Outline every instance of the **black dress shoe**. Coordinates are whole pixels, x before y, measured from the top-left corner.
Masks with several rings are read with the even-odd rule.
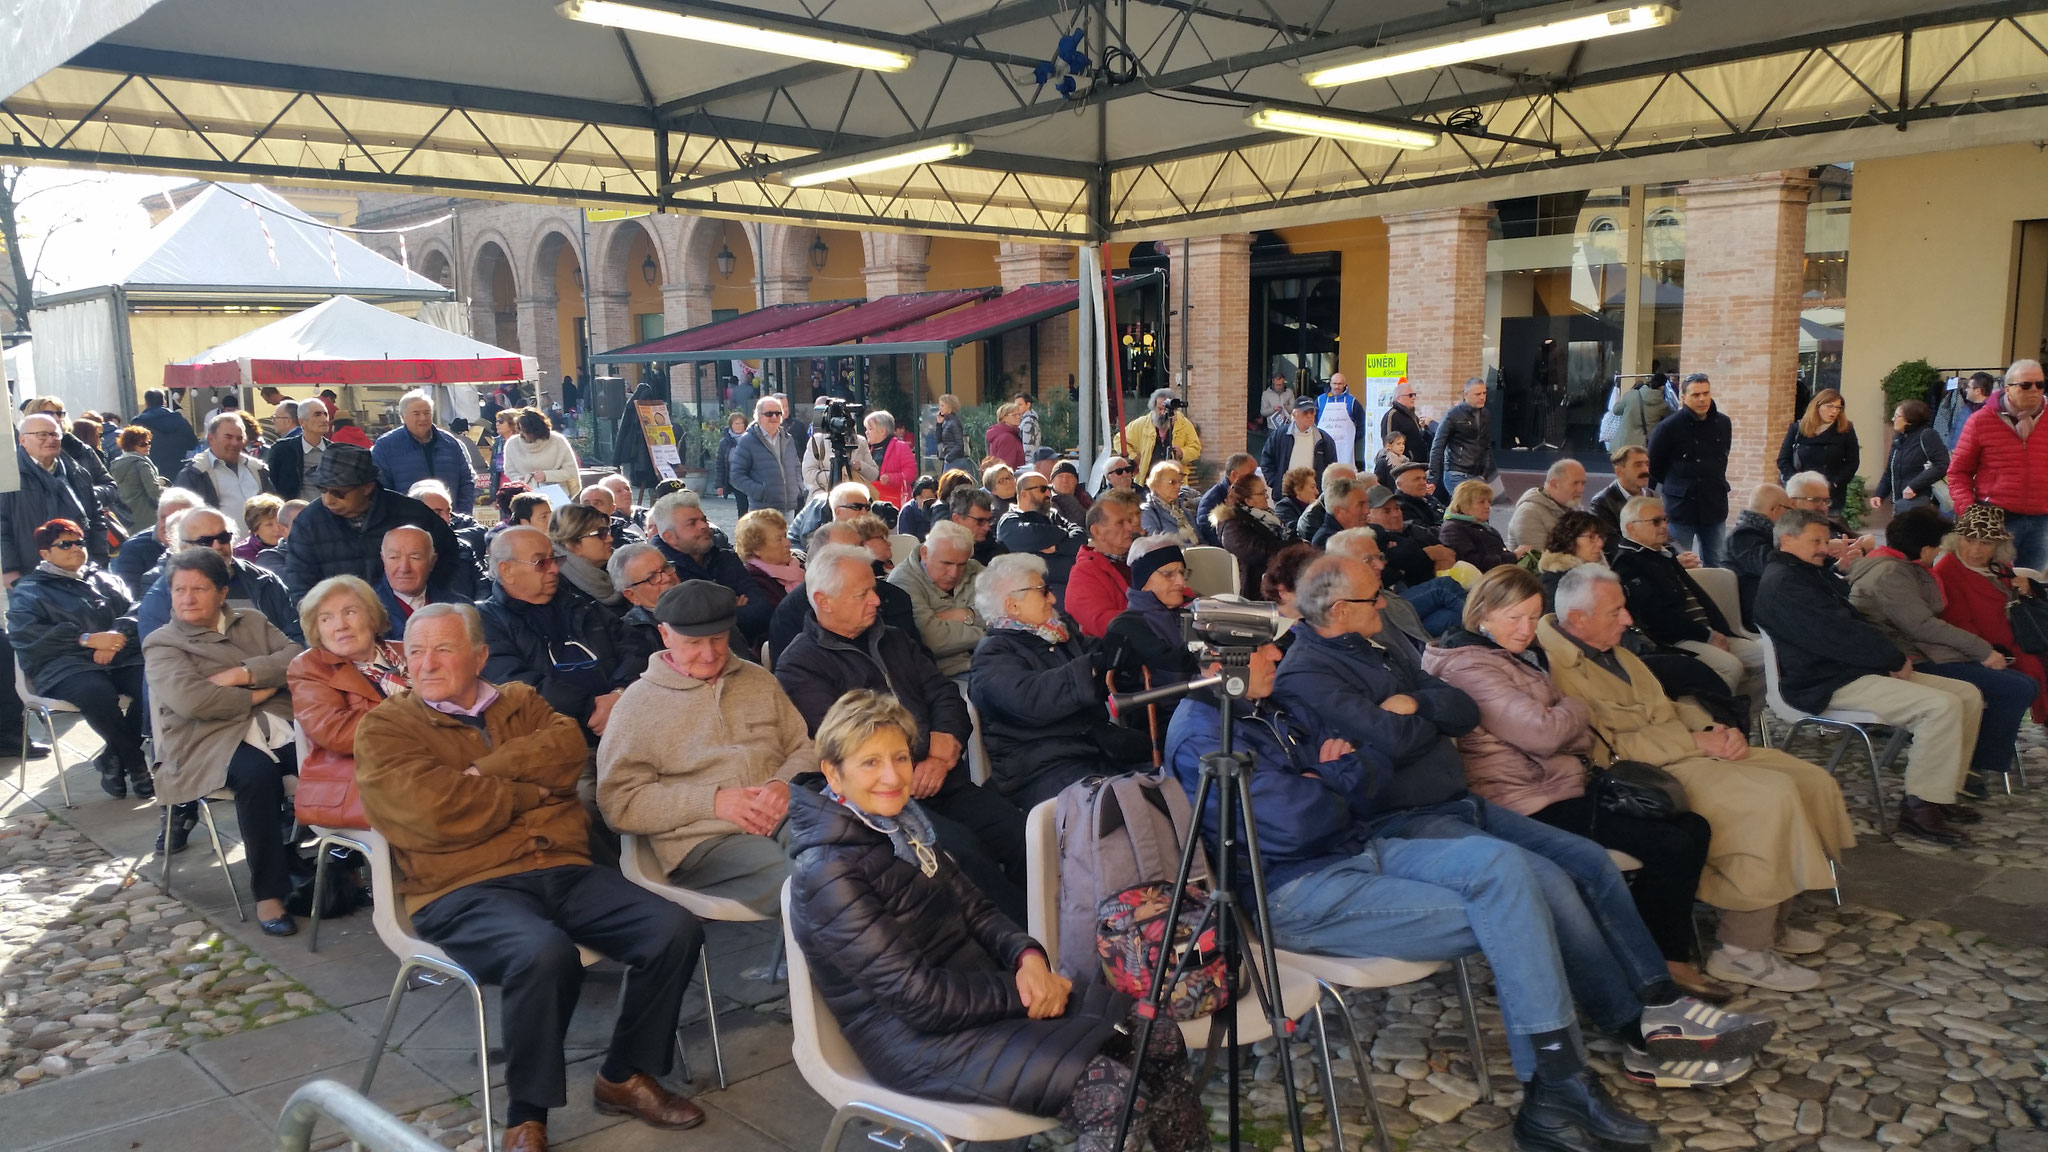
[[[28,758],[32,760],[47,758],[51,753],[52,749],[49,743],[39,740],[31,739],[28,743]],[[21,740],[17,737],[7,741],[0,741],[9,752],[19,749],[21,745]]]
[[[1973,772],[1966,774],[1964,781],[1960,789],[1963,795],[1970,799],[1980,801],[1988,800],[1990,795],[1988,782],[1982,774]]]
[[[98,768],[102,790],[112,798],[123,799],[128,795],[128,786],[125,772],[118,762],[110,763],[96,760],[94,765]]]
[[[175,854],[184,851],[188,845],[190,833],[196,826],[198,819],[196,801],[171,806],[166,810],[169,827],[170,853]],[[165,831],[161,822],[154,849],[161,854],[165,849]]]
[[[1657,1127],[1623,1111],[1607,1094],[1589,1070],[1582,1069],[1575,1076],[1554,1082],[1538,1077],[1530,1082],[1512,1128],[1520,1148],[1545,1152],[1649,1152],[1657,1137]]]
[[[1940,805],[1945,819],[1952,824],[1971,825],[1981,823],[1983,816],[1977,809],[1961,804]]]
[[[127,771],[130,790],[135,797],[142,799],[153,799],[155,794],[153,778],[146,765],[137,764],[131,766]]]
[[[1899,813],[1897,831],[1943,844],[1959,844],[1965,839],[1964,834],[1952,825],[1944,814],[1943,807],[1908,795],[1903,801]]]
[[[276,937],[286,937],[295,935],[297,930],[295,919],[287,912],[277,918],[265,920],[259,920],[259,926],[264,934]]]

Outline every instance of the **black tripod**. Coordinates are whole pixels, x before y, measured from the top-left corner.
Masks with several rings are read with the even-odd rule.
[[[1238,984],[1245,976],[1244,947],[1248,923],[1252,925],[1260,960],[1248,974],[1275,1041],[1293,1149],[1304,1152],[1302,1118],[1292,1063],[1291,1041],[1294,1027],[1284,1010],[1263,865],[1251,812],[1250,779],[1254,766],[1252,755],[1235,751],[1233,704],[1247,695],[1251,648],[1224,648],[1207,650],[1199,659],[1223,665],[1219,675],[1149,691],[1111,696],[1112,715],[1213,686],[1222,698],[1219,750],[1203,757],[1193,805],[1195,830],[1184,847],[1172,890],[1151,988],[1141,1010],[1128,1085],[1113,1148],[1121,1152],[1135,1107],[1136,1093],[1152,1030],[1161,1021],[1172,949],[1181,920],[1184,894],[1194,874],[1203,812],[1213,790],[1217,792],[1219,841],[1213,872],[1213,901],[1218,947],[1232,980],[1233,995],[1222,1025],[1227,1048],[1228,1122],[1232,1152],[1240,1150],[1240,1073],[1237,1042]],[[1253,905],[1249,922],[1235,886],[1242,851],[1252,877]]]

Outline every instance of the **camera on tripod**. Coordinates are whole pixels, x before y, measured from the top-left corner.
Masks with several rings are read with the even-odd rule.
[[[1281,614],[1277,605],[1268,602],[1248,600],[1234,595],[1199,597],[1191,604],[1191,610],[1183,619],[1183,637],[1191,651],[1213,658],[1225,651],[1239,650],[1250,651],[1274,642],[1291,627],[1291,622]]]
[[[862,428],[866,412],[865,405],[830,396],[821,396],[814,402],[814,430],[827,432],[836,446],[845,443],[850,443],[854,435]]]

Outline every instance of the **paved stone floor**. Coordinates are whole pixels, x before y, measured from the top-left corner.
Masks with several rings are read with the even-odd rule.
[[[165,894],[154,859],[134,873],[154,834],[154,807],[100,795],[85,762],[96,742],[81,725],[63,732],[77,808],[62,809],[51,759],[29,765],[27,797],[0,786],[0,1149],[228,1152],[266,1147],[281,1104],[296,1085],[316,1075],[356,1083],[397,970],[362,913],[324,925],[318,954],[305,935],[274,941],[240,920],[203,834],[177,860]],[[1861,767],[1843,769],[1863,840],[1843,866],[1843,907],[1822,893],[1805,897],[1799,919],[1830,937],[1824,953],[1801,960],[1824,974],[1818,991],[1796,996],[1765,992],[1738,1003],[1777,1017],[1783,1028],[1748,1079],[1722,1090],[1653,1092],[1624,1084],[1612,1042],[1594,1041],[1595,1061],[1629,1105],[1662,1125],[1659,1152],[1761,1148],[1768,1152],[1871,1152],[1890,1147],[2048,1152],[2048,1084],[2041,1057],[2048,1036],[2048,753],[2041,730],[2029,724],[2022,739],[2034,787],[1989,801],[1972,846],[1947,850],[1874,837]],[[816,1148],[831,1113],[794,1070],[782,987],[746,978],[771,957],[772,930],[760,925],[712,925],[710,947],[729,1088],[717,1090],[700,986],[687,1002],[685,1036],[694,1080],[677,1083],[707,1107],[707,1126],[682,1135],[594,1114],[581,1090],[595,1070],[618,987],[616,970],[593,969],[570,1033],[572,1104],[550,1117],[555,1147],[596,1152],[679,1147],[805,1152]],[[1369,1050],[1372,1083],[1398,1147],[1506,1152],[1516,1090],[1483,965],[1477,967],[1493,1103],[1481,1104],[1449,975],[1388,991],[1352,995],[1351,1009]],[[371,1096],[449,1149],[480,1146],[475,1038],[465,995],[453,988],[410,992]],[[1262,1148],[1285,1142],[1285,1127],[1270,1045],[1254,1052],[1246,1134]],[[1368,1137],[1349,1050],[1335,1053],[1348,1148]],[[1306,1108],[1311,1152],[1334,1148],[1326,1102],[1312,1090]],[[241,867],[231,811],[221,811],[231,861]],[[1222,1123],[1221,1092],[1211,1086],[1212,1115]]]

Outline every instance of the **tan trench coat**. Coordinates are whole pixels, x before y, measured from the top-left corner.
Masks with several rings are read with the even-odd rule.
[[[229,621],[225,632],[172,619],[144,640],[145,675],[150,695],[151,717],[162,765],[155,772],[159,803],[186,802],[225,786],[229,760],[247,735],[252,717],[259,711],[279,719],[288,730],[293,718],[289,695],[285,689],[287,668],[302,650],[256,610],[225,608]],[[246,687],[219,687],[206,678],[237,666],[248,667],[252,683]],[[253,690],[267,688],[280,690],[261,705],[252,704]]]

